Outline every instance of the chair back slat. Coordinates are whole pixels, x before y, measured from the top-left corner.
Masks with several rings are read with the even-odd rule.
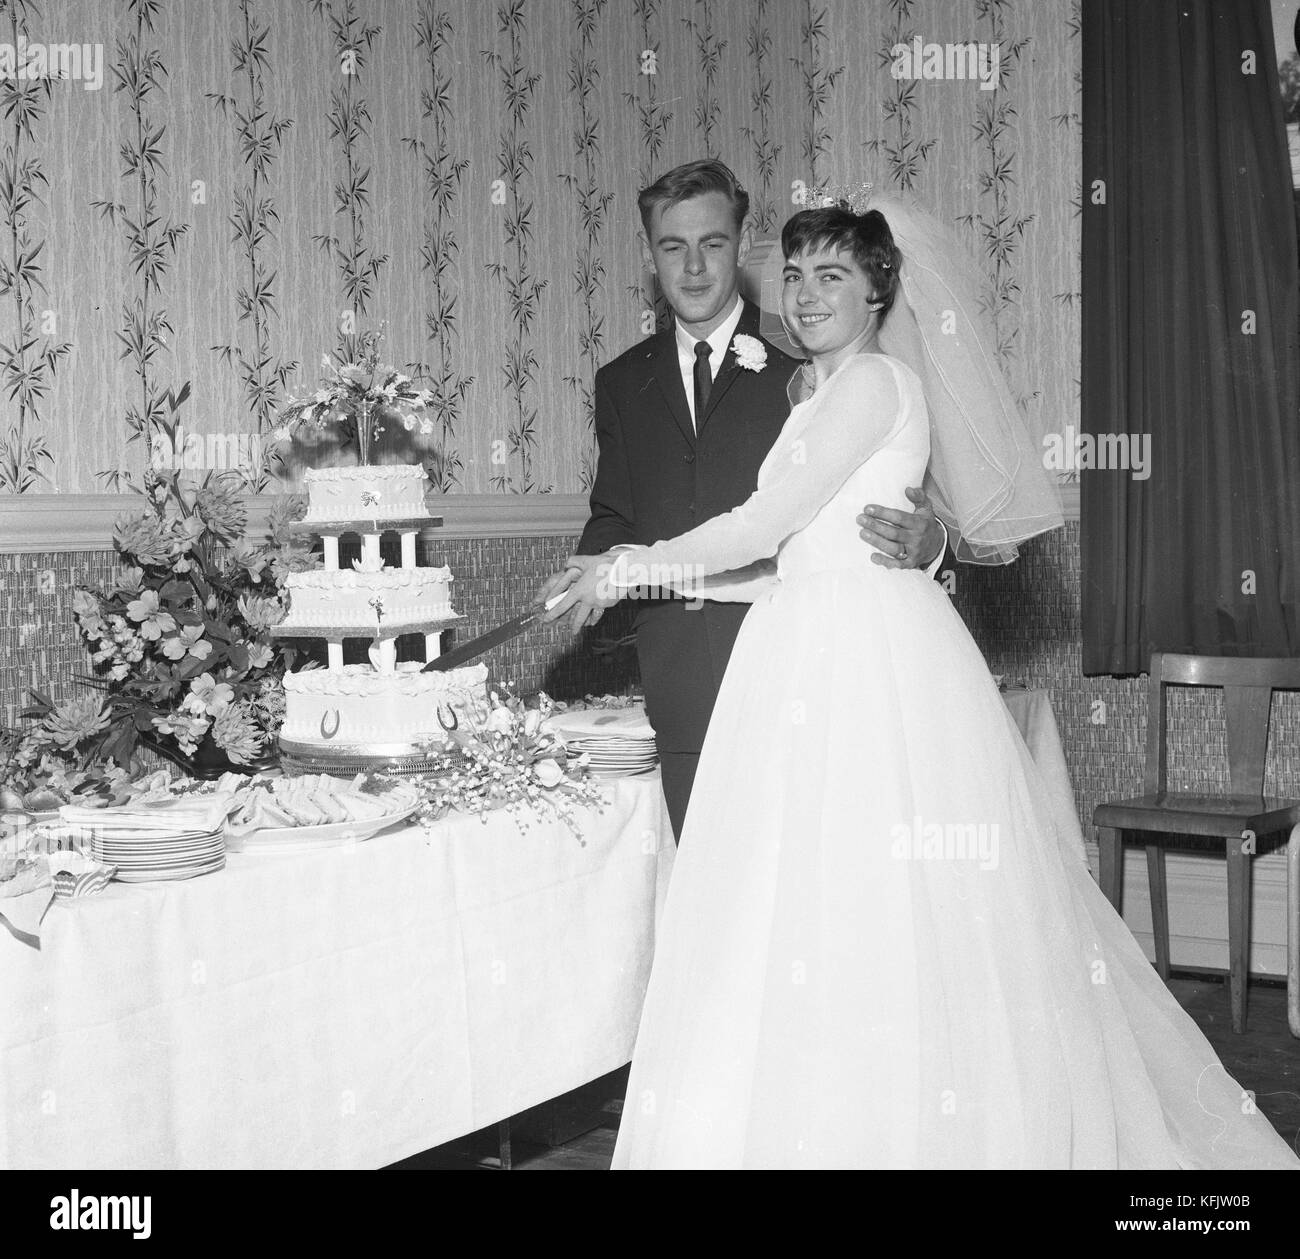
[[[1270,687],[1276,689],[1300,689],[1300,658],[1254,658],[1188,655],[1171,653],[1159,653],[1162,661],[1162,677],[1165,682],[1185,685]]]
[[[1225,686],[1224,691],[1226,735],[1231,791],[1236,796],[1262,796],[1271,698],[1271,689],[1267,687],[1245,686]]]
[[[1231,794],[1239,796],[1262,796],[1272,689],[1300,689],[1300,659],[1280,658],[1209,657],[1169,653],[1153,653],[1150,663],[1145,791],[1158,794],[1167,790],[1167,743],[1168,707],[1165,688],[1171,684],[1223,689]]]

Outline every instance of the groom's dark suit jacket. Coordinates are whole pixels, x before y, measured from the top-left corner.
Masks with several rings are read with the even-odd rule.
[[[768,343],[766,365],[760,372],[739,368],[730,346],[715,379],[704,412],[693,429],[679,364],[674,330],[669,328],[646,339],[597,372],[594,395],[599,458],[591,499],[591,517],[580,540],[579,553],[598,554],[619,543],[650,544],[679,535],[743,503],[755,489],[757,473],[789,413],[786,385],[799,363]],[[728,660],[748,604],[706,603],[692,612],[681,598],[639,601],[635,616],[638,655],[649,720],[655,729],[663,765],[664,787],[675,829],[680,832],[695,765]],[[759,337],[759,310],[747,301],[735,334]]]

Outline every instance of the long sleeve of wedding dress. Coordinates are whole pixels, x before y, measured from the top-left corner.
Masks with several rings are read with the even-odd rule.
[[[865,461],[885,445],[906,417],[899,376],[907,369],[881,355],[857,355],[842,365],[811,399],[796,410],[762,467],[758,489],[741,505],[678,537],[621,552],[610,578],[614,586],[656,585],[660,587],[679,584],[683,570],[694,570],[696,575],[728,572],[774,556],[789,536],[807,525]],[[724,597],[701,587],[697,593],[706,598]]]

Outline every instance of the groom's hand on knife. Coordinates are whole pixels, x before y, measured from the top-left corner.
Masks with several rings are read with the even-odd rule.
[[[927,495],[920,488],[910,487],[905,491],[909,500],[918,507],[912,513],[870,504],[857,519],[862,540],[877,548],[877,553],[871,556],[872,563],[885,567],[903,569],[928,567],[945,547],[947,535],[934,513]]]
[[[619,602],[620,593],[609,586],[608,579],[611,562],[609,555],[569,556],[564,570],[552,576],[539,592],[535,602],[541,606],[563,591],[563,598],[542,617],[545,624],[568,614],[571,632],[576,633],[583,628],[597,624],[605,610]]]

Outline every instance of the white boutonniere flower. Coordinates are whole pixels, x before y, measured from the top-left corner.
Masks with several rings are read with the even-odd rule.
[[[740,334],[734,337],[731,348],[736,357],[738,366],[746,370],[757,372],[763,370],[767,361],[767,349],[763,342],[752,336]]]

